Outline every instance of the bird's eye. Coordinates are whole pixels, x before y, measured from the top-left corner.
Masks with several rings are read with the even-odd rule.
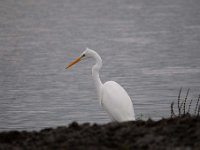
[[[85,54],[83,54],[82,57],[85,57]]]

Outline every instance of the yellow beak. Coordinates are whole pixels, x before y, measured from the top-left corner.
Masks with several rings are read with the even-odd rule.
[[[67,65],[66,69],[70,68],[71,66],[77,63],[81,60],[81,57],[76,58],[74,61],[73,61]]]

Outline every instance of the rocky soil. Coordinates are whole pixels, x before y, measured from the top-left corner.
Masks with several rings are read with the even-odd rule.
[[[142,121],[140,120],[131,122],[117,123],[114,122],[102,125],[85,123],[83,124],[78,124],[75,122],[71,123],[70,125],[65,127],[49,128],[44,129],[40,131],[8,131],[0,133],[0,150],[117,150],[115,149],[122,150],[134,149],[136,150],[140,149],[159,150],[165,149],[169,150],[173,149],[180,150],[184,149],[187,150],[200,150],[200,117],[193,117],[187,116],[185,117],[180,117],[158,120],[160,121],[153,121],[149,119],[148,121]]]

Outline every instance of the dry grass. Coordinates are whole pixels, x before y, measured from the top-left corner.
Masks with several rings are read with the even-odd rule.
[[[177,107],[178,111],[179,112],[175,113],[175,109],[174,108],[175,102],[172,102],[171,105],[171,118],[175,117],[179,117],[187,115],[194,116],[200,116],[200,102],[199,104],[200,98],[200,94],[196,100],[196,104],[195,105],[194,110],[195,111],[191,112],[192,105],[194,101],[193,99],[189,100],[188,101],[188,97],[190,90],[191,89],[188,89],[186,94],[184,98],[181,98],[182,90],[182,88],[180,88],[177,100]]]

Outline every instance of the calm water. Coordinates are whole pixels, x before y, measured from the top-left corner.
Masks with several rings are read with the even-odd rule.
[[[91,68],[94,62],[86,61],[80,63],[67,71],[65,69],[66,64],[81,53],[87,47],[96,50],[101,56],[103,60],[103,67],[100,73],[102,81],[114,80],[121,84],[129,93],[134,102],[136,117],[144,119],[149,117],[156,119],[170,116],[170,103],[177,98],[179,87],[184,87],[184,92],[189,88],[191,88],[190,98],[196,98],[200,91],[200,0],[153,0],[149,1],[143,0],[103,0],[99,1],[89,0],[42,0],[38,1],[30,0],[2,0],[0,3],[0,130],[17,129],[40,129],[44,127],[53,127],[61,125],[66,125],[72,121],[105,123],[110,121],[105,112],[100,108],[95,91],[91,75]]]

